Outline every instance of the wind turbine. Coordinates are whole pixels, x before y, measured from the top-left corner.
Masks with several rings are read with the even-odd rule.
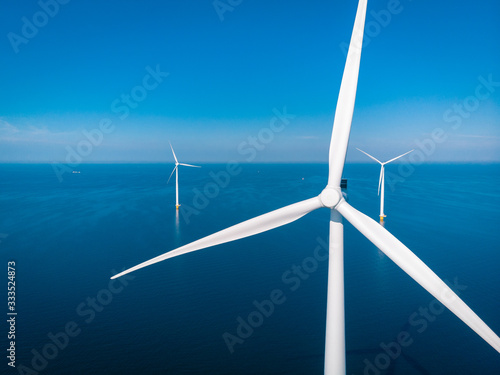
[[[389,163],[398,159],[410,153],[415,150],[413,150],[409,151],[403,154],[383,163],[374,157],[370,155],[364,151],[358,148],[356,149],[358,150],[366,155],[380,164],[381,164],[381,168],[379,181],[378,192],[381,198],[380,207],[380,220],[381,224],[384,220],[386,216],[384,213],[384,203],[385,181],[385,177],[384,166]]]
[[[175,161],[175,166],[171,173],[167,182],[167,185],[170,180],[174,172],[176,172],[176,209],[178,210],[180,205],[179,202],[178,179],[178,166],[180,165],[190,167],[202,168],[199,166],[197,166],[183,163],[179,163],[174,151],[174,150],[171,144],[169,142]]]
[[[331,210],[330,227],[329,254],[325,356],[325,374],[345,374],[344,282],[343,259],[343,217],[392,260],[404,271],[456,315],[495,349],[500,353],[500,339],[438,276],[401,242],[375,221],[352,207],[343,197],[340,186],[348,142],[355,100],[367,3],[367,0],[360,0],[358,7],[337,104],[329,153],[329,172],[327,186],[318,196],[287,206],[243,222],[156,257],[126,270],[112,277],[114,279],[133,271],[173,257],[247,237],[288,224],[319,208],[327,208]]]

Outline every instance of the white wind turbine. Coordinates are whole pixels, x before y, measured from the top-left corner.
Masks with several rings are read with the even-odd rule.
[[[413,150],[407,152],[390,160],[383,163],[374,157],[370,155],[364,151],[358,148],[356,149],[358,150],[377,162],[381,165],[380,177],[379,179],[378,194],[379,194],[381,198],[380,207],[380,222],[384,222],[383,221],[386,216],[384,213],[384,204],[385,182],[385,177],[384,166],[389,163],[398,159],[412,152]]]
[[[338,99],[329,153],[329,173],[327,186],[319,195],[243,222],[156,257],[124,271],[112,277],[114,279],[133,271],[170,258],[250,236],[276,228],[292,222],[314,210],[325,207],[331,210],[329,250],[325,360],[325,374],[345,374],[344,284],[343,267],[343,217],[347,220],[412,278],[448,308],[495,349],[500,353],[500,339],[444,282],[401,242],[375,221],[358,211],[345,201],[342,195],[340,185],[345,159],[354,107],[366,11],[367,0],[360,0],[359,3]]]
[[[179,203],[179,199],[178,180],[178,166],[180,165],[190,167],[202,168],[199,166],[197,166],[183,163],[179,163],[176,157],[175,153],[171,144],[170,145],[175,161],[175,166],[171,173],[167,182],[167,185],[170,180],[174,172],[176,172],[176,209],[178,210],[180,205]]]

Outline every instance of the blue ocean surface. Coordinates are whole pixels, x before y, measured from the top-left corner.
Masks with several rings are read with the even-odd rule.
[[[10,368],[4,354],[0,368],[2,373],[74,374],[319,374],[323,373],[328,262],[323,244],[328,240],[329,210],[323,208],[283,227],[245,239],[199,251],[153,265],[111,282],[110,277],[119,271],[247,219],[319,194],[326,184],[327,164],[275,164],[247,165],[205,164],[201,169],[183,168],[179,173],[181,210],[175,210],[175,180],[167,181],[172,164],[82,164],[76,169],[81,173],[65,173],[59,181],[50,164],[4,164],[0,166],[0,250],[4,273],[0,297],[7,312],[7,261],[16,262],[16,369]],[[345,287],[347,374],[500,374],[500,355],[345,221]],[[500,164],[466,164],[405,166],[396,164],[386,166],[386,228],[405,244],[441,278],[448,281],[460,296],[496,333],[500,334]],[[379,201],[377,194],[379,167],[374,164],[348,164],[344,170],[351,205],[378,221]],[[3,321],[3,354],[8,350],[7,323]]]

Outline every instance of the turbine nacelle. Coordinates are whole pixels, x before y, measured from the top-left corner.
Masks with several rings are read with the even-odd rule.
[[[333,209],[338,205],[343,198],[343,195],[340,189],[341,188],[326,187],[321,193],[319,196],[321,202],[323,206],[328,208]]]

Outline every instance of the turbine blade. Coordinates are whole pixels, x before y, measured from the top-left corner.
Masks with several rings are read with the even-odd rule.
[[[169,180],[168,178],[167,185],[170,180],[172,176],[176,169],[177,169],[178,165],[176,165],[172,171],[170,177],[169,175]]]
[[[201,168],[201,166],[190,165],[190,164],[179,163],[179,165],[181,165],[191,167]]]
[[[347,57],[338,98],[335,115],[329,153],[329,167],[328,186],[333,187],[340,187],[340,184],[345,160],[349,137],[353,113],[357,87],[362,45],[367,4],[367,0],[360,0],[359,2]]]
[[[380,195],[381,186],[382,186],[384,178],[384,165],[382,165],[381,168],[379,180],[378,191],[378,195]]]
[[[414,151],[413,149],[403,154],[383,163],[383,164],[387,164],[397,159],[401,158],[401,157],[406,155],[412,152],[413,151]]]
[[[384,164],[381,162],[377,159],[366,152],[358,148],[356,149],[358,150],[366,155],[375,161],[381,164]]]
[[[323,206],[319,197],[315,197],[282,208],[243,222],[188,244],[135,266],[120,273],[111,278],[114,279],[136,270],[167,259],[206,248],[247,237],[279,227],[292,222],[300,218],[310,212]]]
[[[169,143],[174,157],[176,164],[178,164],[178,160],[177,159],[173,148],[171,144]]]
[[[500,339],[435,273],[403,244],[383,227],[367,216],[355,209],[346,202],[342,201],[335,207],[347,220],[400,267],[404,271],[458,317],[495,349],[500,353]]]

